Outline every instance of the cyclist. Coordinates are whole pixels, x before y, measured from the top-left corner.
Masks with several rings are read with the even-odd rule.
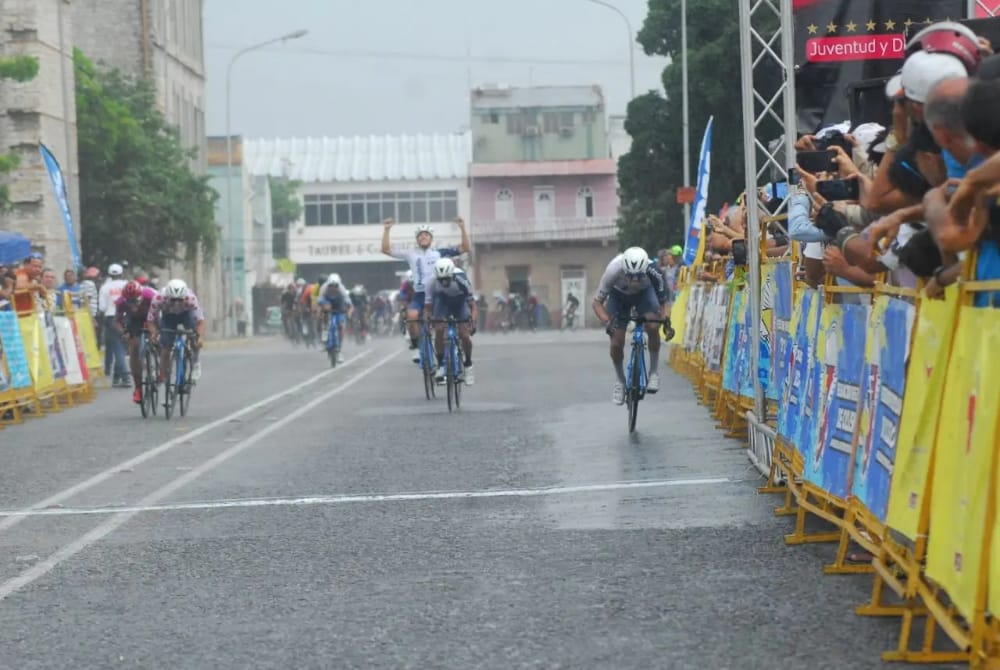
[[[413,281],[413,274],[412,270],[407,270],[396,298],[397,305],[396,309],[399,314],[399,322],[404,336],[408,339],[406,319],[407,312],[410,304],[413,300],[415,292]]]
[[[638,247],[631,247],[613,258],[606,269],[593,302],[593,310],[611,338],[610,353],[617,379],[613,387],[612,400],[617,405],[624,404],[624,386],[626,382],[623,364],[625,336],[632,309],[646,318],[665,320],[665,329],[669,327],[669,306],[667,302],[667,291],[662,274],[652,265],[646,251]],[[646,390],[652,394],[659,390],[658,358],[660,341],[656,325],[647,323],[645,327],[650,355],[650,367]]]
[[[151,305],[158,293],[151,288],[143,286],[136,281],[130,281],[125,285],[120,296],[115,302],[115,324],[116,328],[127,344],[129,363],[134,384],[133,401],[139,404],[142,400],[142,366],[140,356],[141,333],[145,330]]]
[[[328,352],[333,347],[333,327],[336,326],[341,345],[344,341],[344,323],[352,308],[351,297],[342,284],[338,274],[334,273],[329,276],[318,301],[318,305],[324,313],[332,315],[333,321],[330,325],[325,348]],[[342,351],[338,353],[337,362],[344,363]]]
[[[567,299],[565,309],[565,327],[573,328],[575,322],[576,312],[579,307],[579,299],[571,292],[567,292]]]
[[[298,339],[295,329],[295,323],[296,287],[294,283],[290,283],[281,295],[281,307],[282,319],[286,336],[294,342]]]
[[[147,322],[153,338],[159,340],[161,348],[161,357],[158,381],[164,383],[170,362],[170,356],[175,336],[174,332],[159,332],[163,330],[176,331],[182,324],[188,331],[193,331],[192,338],[193,361],[192,378],[195,382],[201,377],[201,367],[199,359],[199,351],[203,345],[205,332],[205,320],[196,295],[191,291],[183,280],[175,278],[170,280],[161,292],[154,297],[148,312]]]
[[[426,286],[424,312],[425,319],[443,320],[451,317],[461,321],[468,321],[457,325],[464,355],[464,383],[470,386],[474,384],[471,335],[474,329],[472,327],[478,316],[478,309],[471,283],[464,271],[456,267],[450,258],[442,258],[435,262],[433,274]],[[436,380],[440,383],[445,379],[444,356],[444,343],[445,323],[437,323],[435,327],[435,349],[438,361]]]
[[[390,231],[395,222],[391,218],[384,220],[384,230],[381,247],[382,253],[398,259],[406,260],[413,275],[414,295],[409,304],[407,316],[409,320],[410,350],[416,350],[420,331],[417,320],[425,302],[425,283],[432,277],[436,261],[443,257],[451,258],[470,251],[471,246],[464,222],[461,218],[454,219],[461,232],[461,242],[459,247],[433,248],[433,228],[426,224],[419,225],[415,232],[417,249],[404,249],[392,246],[390,242]],[[415,354],[412,361],[419,364],[419,355]]]
[[[362,336],[363,340],[367,340],[368,321],[369,301],[369,297],[365,288],[362,284],[357,284],[351,289],[350,294],[351,301],[353,308],[353,316],[356,322],[356,326],[359,330]]]
[[[388,296],[385,291],[380,291],[373,296],[372,305],[372,316],[375,323],[375,330],[377,335],[385,335],[389,329],[388,325],[391,320],[391,314],[392,310]]]

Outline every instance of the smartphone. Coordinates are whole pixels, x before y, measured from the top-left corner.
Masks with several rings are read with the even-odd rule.
[[[792,186],[798,186],[800,182],[800,176],[796,168],[793,167],[788,169],[788,184]]]
[[[732,242],[732,253],[734,265],[739,266],[747,266],[747,249],[745,240],[739,239],[734,239]]]
[[[826,150],[821,151],[798,151],[796,154],[796,162],[798,166],[810,173],[825,172],[836,169],[833,152]]]
[[[856,201],[860,199],[860,185],[858,179],[834,179],[818,181],[816,185],[816,190],[818,194],[828,201]]]

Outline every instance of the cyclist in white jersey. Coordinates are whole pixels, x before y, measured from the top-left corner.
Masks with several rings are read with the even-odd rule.
[[[410,337],[410,350],[416,350],[419,336],[419,325],[416,321],[424,309],[426,285],[433,276],[436,261],[443,257],[454,257],[470,251],[471,246],[463,219],[459,218],[454,219],[461,232],[461,244],[457,247],[433,248],[433,228],[426,224],[419,225],[415,231],[417,249],[394,247],[390,242],[390,231],[395,222],[392,218],[385,219],[381,251],[385,254],[408,262],[413,277],[414,295],[407,309],[408,329]],[[419,355],[414,354],[413,361],[419,363]]]
[[[617,379],[613,389],[612,399],[616,405],[624,404],[624,386],[626,381],[623,366],[625,337],[631,311],[634,307],[639,315],[651,319],[661,319],[669,323],[670,308],[663,275],[651,264],[646,251],[638,247],[631,247],[611,260],[606,269],[593,302],[593,310],[611,338],[610,353]],[[658,370],[660,343],[657,324],[646,323],[645,327],[650,355],[650,371],[646,389],[650,394],[659,391],[660,379]]]

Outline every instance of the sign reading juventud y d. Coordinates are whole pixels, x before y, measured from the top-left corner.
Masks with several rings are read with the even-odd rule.
[[[314,226],[294,228],[289,233],[289,259],[297,264],[347,263],[360,262],[385,262],[393,260],[381,252],[383,226],[367,224],[355,226]],[[416,249],[415,235],[417,224],[398,224],[391,229],[391,243],[394,249]],[[460,235],[455,225],[451,223],[431,224],[434,229],[434,246],[439,247],[457,246],[460,242]]]

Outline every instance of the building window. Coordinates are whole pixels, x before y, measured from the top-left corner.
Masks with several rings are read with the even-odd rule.
[[[572,128],[574,124],[574,114],[571,112],[545,112],[543,115],[543,126],[544,132],[548,134],[553,133],[558,133],[565,128]]]
[[[507,188],[502,188],[496,193],[495,206],[495,220],[502,221],[508,221],[515,219],[514,210],[514,199],[512,191]]]
[[[577,192],[577,217],[593,218],[594,214],[594,198],[593,193],[590,187],[586,186],[579,188]]]
[[[485,124],[495,125],[499,124],[500,120],[499,114],[496,112],[490,112],[482,114],[482,122]]]
[[[439,223],[452,220],[458,216],[458,191],[429,191],[425,192],[395,192],[340,194],[335,195],[321,194],[304,196],[305,225],[351,225],[380,224],[385,218],[392,218],[401,223]]]

